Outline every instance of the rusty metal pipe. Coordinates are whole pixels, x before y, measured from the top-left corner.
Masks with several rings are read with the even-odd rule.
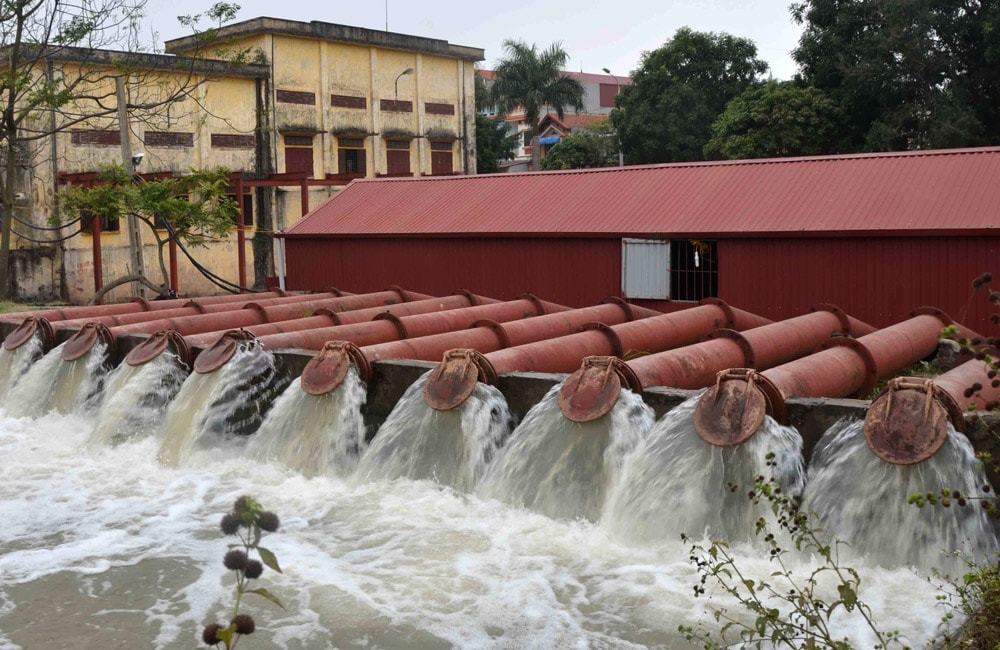
[[[584,326],[584,331],[555,339],[536,342],[492,352],[485,356],[473,350],[453,350],[446,353],[441,364],[433,370],[425,387],[425,401],[435,410],[450,410],[462,404],[474,390],[476,381],[493,382],[498,374],[522,371],[558,373],[575,371],[584,357],[595,355],[620,357],[635,351],[656,352],[694,343],[713,330],[722,327],[737,327],[768,322],[741,310],[735,310],[722,301],[712,300],[690,309],[610,326],[594,323]]]
[[[320,350],[331,340],[345,341],[359,347],[414,336],[425,336],[469,327],[478,320],[489,318],[505,321],[545,314],[545,306],[533,297],[511,301],[416,315],[400,318],[390,314],[381,314],[370,321],[297,332],[264,336],[256,340],[268,349],[295,349]],[[197,372],[208,373],[220,368],[236,351],[226,338],[199,354],[194,368]]]
[[[164,330],[172,330],[183,336],[208,331],[237,328],[266,322],[268,315],[263,308],[253,308],[252,303],[249,308],[245,308],[221,312],[161,319],[111,328],[108,332],[112,343],[121,334],[152,334]],[[333,305],[338,309],[366,308],[378,305],[395,304],[404,298],[398,290],[352,296],[344,296],[317,301],[316,306],[329,308]],[[82,330],[68,340],[62,354],[76,354],[88,351],[98,340],[93,334],[93,329]],[[296,309],[307,309],[310,303],[305,302],[295,304]]]
[[[92,317],[110,316],[150,311],[157,311],[181,308],[190,303],[205,304],[215,304],[231,300],[246,301],[250,299],[276,298],[286,294],[272,292],[265,294],[253,294],[251,298],[247,295],[223,296],[188,299],[155,300],[149,301],[138,297],[128,302],[32,311],[12,312],[0,315],[0,321],[17,322],[29,317],[43,317],[51,323],[73,319],[84,319]]]
[[[494,304],[500,301],[467,293],[459,293],[449,296],[341,312],[335,312],[325,308],[317,309],[314,315],[291,319],[277,317],[273,307],[263,307],[264,312],[268,315],[268,322],[257,325],[248,326],[244,329],[258,338],[275,334],[290,333],[368,321],[384,313],[401,317],[448,310],[485,304]],[[222,337],[227,330],[217,330],[184,337],[193,348],[210,346]]]
[[[347,372],[339,367],[348,363],[357,366],[363,380],[370,381],[372,361],[392,359],[437,360],[447,351],[454,348],[472,348],[484,353],[527,343],[571,334],[587,323],[597,321],[609,325],[625,322],[637,317],[647,317],[652,310],[634,310],[631,305],[616,299],[607,304],[500,323],[495,320],[480,319],[470,328],[415,338],[410,338],[358,348],[340,341],[328,342],[302,372],[302,386],[309,394],[324,394],[336,389]]]
[[[938,452],[947,439],[949,421],[958,432],[966,432],[964,413],[972,406],[980,410],[1000,398],[1000,381],[989,375],[1000,361],[1000,353],[992,351],[982,359],[972,359],[936,377],[898,377],[890,380],[886,388],[873,402],[866,416],[864,430],[867,443],[874,454],[888,463],[900,465],[916,464],[928,459]]]
[[[619,398],[621,388],[626,387],[638,392],[650,386],[665,386],[684,389],[704,388],[714,381],[717,372],[730,368],[770,368],[810,353],[821,343],[834,336],[847,334],[852,329],[858,331],[873,330],[831,305],[819,305],[809,314],[754,328],[741,333],[728,329],[716,330],[708,335],[707,340],[691,345],[622,362],[590,357],[563,384],[560,394],[560,410],[570,421],[583,422],[595,420],[609,412]]]
[[[747,368],[726,370],[719,373],[713,386],[700,398],[695,414],[695,427],[701,437],[715,446],[730,446],[742,443],[754,434],[762,424],[765,414],[770,414],[780,421],[784,421],[784,401],[792,397],[839,397],[868,394],[878,381],[935,352],[941,331],[950,319],[929,314],[922,314],[857,339],[833,338],[822,345],[822,351],[759,373]]]
[[[241,295],[242,300],[233,300],[203,304],[195,300],[187,301],[183,307],[168,310],[143,312],[108,316],[81,318],[52,322],[53,329],[76,329],[90,322],[98,323],[110,327],[133,324],[168,318],[174,318],[186,316],[194,316],[206,313],[217,313],[236,310],[252,305],[297,305],[305,302],[319,309],[321,301],[330,300],[339,296],[331,293],[316,293],[257,300],[249,294]]]

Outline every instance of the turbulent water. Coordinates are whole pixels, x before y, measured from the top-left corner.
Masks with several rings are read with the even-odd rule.
[[[630,391],[624,391],[610,413],[596,421],[582,424],[572,422],[561,416],[558,404],[560,384],[552,388],[546,396],[528,412],[483,478],[478,491],[481,495],[528,508],[555,518],[572,518],[583,517],[596,522],[599,518],[607,491],[618,479],[624,458],[653,425],[653,413],[640,397]]]
[[[950,552],[961,551],[965,557],[983,561],[993,557],[997,550],[997,531],[976,501],[963,509],[953,502],[950,508],[926,506],[920,509],[906,502],[915,493],[938,492],[944,487],[968,495],[980,495],[982,486],[987,482],[974,451],[966,437],[954,431],[950,424],[946,443],[932,458],[913,466],[897,466],[880,461],[868,448],[863,431],[863,422],[855,421],[837,424],[823,436],[813,454],[802,506],[831,537],[850,542],[841,552],[848,557],[861,557],[890,566],[910,564],[926,569],[934,567],[961,573],[966,566],[964,560],[950,558]]]
[[[246,451],[246,456],[263,461],[277,461],[309,477],[325,475],[347,476],[353,471],[365,446],[365,427],[361,411],[366,399],[366,388],[353,365],[342,384],[335,391],[319,396],[307,394],[302,390],[300,379],[293,380],[268,413],[258,432],[251,438]]]
[[[100,391],[107,371],[105,367],[106,355],[106,346],[99,342],[89,352],[79,359],[69,362],[63,360],[61,356],[63,345],[58,346],[32,365],[9,390],[5,400],[6,411],[11,415],[22,416],[41,416],[51,411],[66,414],[87,408]]]
[[[262,463],[228,454],[215,462],[175,469],[157,462],[157,441],[140,437],[103,450],[87,447],[93,424],[81,416],[49,415],[36,420],[0,418],[0,563],[0,648],[198,648],[203,624],[224,620],[233,603],[233,581],[220,562],[230,540],[217,531],[219,519],[239,494],[252,494],[283,519],[280,531],[263,539],[280,561],[284,575],[267,571],[258,582],[285,602],[287,612],[247,595],[242,609],[256,618],[258,631],[239,645],[249,648],[623,648],[686,646],[676,631],[678,624],[713,623],[708,607],[731,605],[717,593],[709,600],[690,597],[697,578],[683,546],[669,539],[656,546],[631,546],[614,540],[603,528],[581,521],[563,521],[445,489],[427,481],[379,481],[358,485],[333,477],[306,478],[279,463]],[[913,646],[934,635],[940,615],[933,587],[910,570],[865,569],[861,597],[869,600],[883,626],[904,631]],[[733,549],[742,569],[758,581],[776,568],[753,549]],[[872,645],[855,619],[837,618],[836,629],[862,646]],[[813,565],[803,559],[796,568],[805,574]]]
[[[97,420],[90,443],[99,446],[119,443],[132,437],[156,435],[162,430],[164,414],[171,400],[176,396],[189,372],[176,355],[164,353],[148,363],[136,367],[123,362],[109,375],[97,416]]]
[[[622,539],[641,542],[680,538],[682,533],[695,538],[703,537],[730,540],[748,540],[754,536],[756,519],[770,511],[768,503],[753,506],[748,496],[757,476],[772,478],[790,496],[801,494],[804,477],[801,437],[794,429],[780,426],[769,416],[755,435],[744,444],[727,448],[716,447],[704,441],[694,429],[693,416],[700,395],[688,400],[665,415],[626,458],[620,478],[612,489],[601,520]],[[768,453],[773,453],[774,467],[767,464]]]
[[[233,539],[222,536],[217,523],[238,496],[249,493],[282,518],[281,530],[264,538],[285,572],[267,571],[257,583],[285,602],[286,611],[248,594],[240,610],[255,616],[258,630],[239,647],[258,648],[687,648],[678,625],[716,629],[715,612],[723,608],[751,626],[755,618],[709,581],[706,597],[691,597],[699,577],[679,532],[724,537],[742,578],[762,582],[780,568],[746,538],[757,513],[744,494],[756,475],[778,470],[776,478],[789,495],[803,489],[799,434],[770,421],[739,449],[710,448],[692,430],[690,400],[656,423],[642,399],[626,390],[611,413],[597,422],[578,426],[561,417],[554,388],[514,431],[502,394],[482,385],[463,408],[438,414],[422,402],[423,379],[410,387],[366,452],[360,411],[366,391],[354,372],[333,395],[307,396],[294,381],[260,425],[275,385],[274,356],[251,346],[214,374],[189,376],[177,391],[183,371],[170,356],[138,368],[121,367],[109,377],[102,406],[95,411],[103,354],[66,365],[54,350],[20,379],[0,410],[0,648],[197,648],[204,624],[229,619],[235,583],[220,561]],[[983,557],[996,546],[995,532],[975,509],[918,509],[904,503],[910,493],[950,487],[972,495],[984,480],[965,437],[952,433],[942,451],[921,466],[898,468],[873,459],[856,424],[831,429],[816,450],[804,502],[830,534],[850,540],[861,579],[860,595],[882,630],[900,630],[903,643],[916,648],[941,633],[942,605],[928,566],[943,566],[939,548],[960,548]],[[875,642],[858,616],[840,610],[831,622],[834,636],[870,648]],[[801,581],[818,567],[817,559],[792,552],[783,561]],[[839,595],[821,580],[818,595],[832,602]],[[59,396],[73,376],[86,380]],[[764,461],[774,451],[774,468]]]
[[[4,400],[7,393],[42,354],[42,343],[38,332],[25,344],[13,350],[7,350],[0,345],[0,404]]]
[[[512,421],[504,396],[494,387],[479,383],[468,400],[458,408],[448,411],[437,411],[426,405],[422,391],[430,373],[426,373],[409,387],[388,417],[358,465],[358,477],[362,480],[390,479],[394,478],[429,479],[462,491],[471,491],[477,483],[499,447],[509,433]]]
[[[258,346],[241,346],[226,364],[214,372],[204,374],[191,372],[165,413],[165,432],[159,455],[160,460],[169,466],[179,466],[189,461],[195,452],[203,452],[210,457],[230,452],[241,453],[246,441],[244,436],[257,431],[275,394],[284,387],[275,380],[276,370],[274,355]]]

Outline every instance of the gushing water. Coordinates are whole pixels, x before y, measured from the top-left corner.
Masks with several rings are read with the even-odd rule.
[[[136,367],[123,362],[109,376],[90,443],[94,445],[115,445],[133,438],[158,434],[163,424],[163,416],[171,400],[176,396],[188,374],[187,369],[176,355],[165,352],[148,363]]]
[[[695,431],[693,419],[700,393],[668,412],[626,459],[620,478],[610,492],[601,522],[617,537],[634,542],[649,543],[678,540],[683,533],[696,539],[702,536],[733,541],[748,540],[754,537],[756,520],[770,511],[767,503],[754,506],[748,497],[757,476],[772,477],[787,495],[796,496],[802,492],[804,477],[801,436],[793,429],[779,425],[770,416],[748,441],[735,447],[721,448],[707,443]],[[768,453],[773,453],[773,467],[767,465]]]
[[[563,416],[558,405],[560,384],[551,389],[543,399],[530,410],[483,479],[478,491],[480,495],[523,506],[555,518],[574,519],[580,517],[598,521],[608,488],[615,482],[621,470],[623,458],[636,446],[654,424],[653,412],[636,393],[624,390],[610,413],[596,421],[582,424],[574,423]]]
[[[169,466],[177,467],[188,461],[193,452],[199,449],[209,451],[220,447],[243,446],[243,441],[235,439],[256,432],[275,396],[285,387],[278,380],[274,354],[252,343],[241,345],[229,361],[216,371],[207,374],[191,373],[166,412],[165,436],[159,454],[160,461]]]
[[[0,404],[4,401],[8,393],[28,370],[42,355],[43,348],[41,338],[37,331],[27,343],[12,350],[8,350],[0,346]]]
[[[916,465],[902,466],[883,462],[870,451],[864,436],[863,421],[839,422],[824,434],[813,453],[802,507],[831,538],[845,541],[850,545],[846,552],[853,557],[865,556],[872,562],[889,566],[914,565],[926,570],[932,568],[962,572],[965,563],[946,555],[956,551],[980,561],[991,559],[998,548],[997,531],[977,502],[961,508],[953,500],[950,508],[927,506],[919,508],[906,502],[914,493],[939,492],[943,488],[960,491],[964,495],[979,495],[987,480],[967,438],[950,427],[943,447],[932,457]]]
[[[272,461],[279,462],[309,477],[324,475],[346,476],[353,471],[365,446],[365,427],[361,409],[367,398],[366,388],[353,366],[341,385],[333,392],[317,396],[308,394],[302,390],[300,377],[293,380],[268,413],[258,432],[251,437],[246,450],[246,456],[265,462]]]
[[[357,474],[361,480],[407,478],[416,480],[431,479],[461,491],[472,491],[512,427],[512,420],[504,396],[494,387],[479,383],[467,401],[458,408],[448,411],[437,411],[426,405],[422,391],[430,373],[426,373],[407,389],[388,417],[359,463]]]
[[[72,413],[82,409],[94,395],[99,394],[105,375],[106,345],[98,341],[86,355],[74,361],[64,361],[61,356],[63,344],[53,349],[40,360],[34,363],[9,392],[6,402],[6,410],[9,415],[38,417],[52,410],[65,414]]]
[[[306,478],[277,463],[264,463],[229,455],[209,464],[167,468],[156,461],[159,440],[140,436],[113,447],[90,447],[91,422],[77,415],[14,419],[0,415],[0,625],[0,648],[149,648],[159,650],[198,647],[203,624],[228,621],[234,599],[232,574],[220,562],[230,540],[217,529],[220,517],[241,494],[250,494],[282,517],[281,529],[264,541],[280,560],[283,575],[267,570],[256,584],[279,596],[288,610],[279,610],[261,599],[244,599],[242,610],[253,615],[258,627],[247,648],[498,648],[583,648],[620,649],[686,647],[677,630],[678,624],[715,626],[711,607],[736,607],[723,593],[695,599],[690,596],[698,578],[688,559],[688,547],[672,539],[653,547],[627,545],[586,520],[555,520],[498,502],[439,488],[430,482],[401,480],[356,484],[333,476]],[[904,644],[917,648],[937,634],[941,611],[934,586],[912,570],[863,566],[860,598],[870,603],[882,628],[901,630]],[[776,565],[741,544],[730,548],[744,577],[769,582]],[[831,631],[859,648],[873,646],[861,625],[840,609]],[[809,559],[789,557],[789,568],[804,580],[815,567]]]

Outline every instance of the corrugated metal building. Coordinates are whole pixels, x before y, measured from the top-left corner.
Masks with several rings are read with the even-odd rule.
[[[505,300],[525,291],[572,306],[590,305],[611,294],[664,310],[711,295],[772,319],[791,318],[819,302],[831,302],[878,327],[898,321],[919,305],[934,305],[973,327],[987,332],[990,307],[984,292],[974,296],[971,281],[986,270],[1000,273],[1000,147],[973,149],[682,164],[486,176],[356,181],[285,233],[289,289],[319,289],[331,286],[366,292],[397,283],[432,295],[463,288]]]

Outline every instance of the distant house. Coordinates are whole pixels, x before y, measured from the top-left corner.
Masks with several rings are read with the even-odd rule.
[[[985,271],[1000,272],[1000,147],[972,149],[677,164],[431,179],[388,179],[355,182],[280,236],[287,246],[287,286],[299,290],[338,286],[361,292],[402,283],[409,289],[439,296],[461,288],[507,300],[527,290],[549,300],[579,308],[613,295],[658,309],[673,310],[712,297],[775,320],[793,317],[824,301],[878,327],[902,320],[915,308],[932,305],[985,334],[991,330],[988,296],[973,294],[972,280]]]
[[[562,138],[570,134],[573,129],[587,127],[606,119],[615,105],[615,98],[621,88],[632,83],[631,78],[603,74],[563,71],[563,74],[580,82],[584,90],[583,102],[585,108],[578,113],[567,113],[561,121],[554,112],[546,111],[540,119],[539,128],[540,137],[550,138],[541,144],[543,157],[548,148],[560,141],[552,138]],[[522,111],[514,111],[504,117],[512,129],[519,133],[518,146],[514,160],[505,162],[501,165],[504,170],[514,172],[528,170],[532,152],[530,129]],[[477,70],[476,73],[490,86],[494,75],[493,70]],[[481,112],[488,115],[496,115],[495,107],[480,107]]]

